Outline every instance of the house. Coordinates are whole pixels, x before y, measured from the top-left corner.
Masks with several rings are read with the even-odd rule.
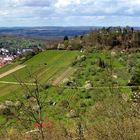
[[[1,48],[0,50],[0,54],[4,55],[8,55],[9,54],[9,50],[4,48]]]
[[[0,55],[0,68],[6,65],[7,64],[11,63],[14,59],[14,58],[15,57],[11,56],[6,55],[8,56],[2,55]]]
[[[34,52],[34,50],[29,48],[23,48],[22,51],[22,53],[33,52]]]

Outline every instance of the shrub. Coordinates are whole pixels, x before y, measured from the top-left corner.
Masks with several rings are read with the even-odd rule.
[[[99,57],[98,66],[101,68],[105,68],[106,66],[104,61],[100,58]]]
[[[56,93],[57,91],[58,95],[62,95],[64,91],[64,88],[58,88],[60,87],[56,88]]]
[[[130,83],[132,85],[140,85],[140,69],[138,68],[136,68],[133,73],[131,78]]]
[[[62,100],[60,104],[60,106],[64,108],[68,108],[69,106],[69,102],[66,100]]]

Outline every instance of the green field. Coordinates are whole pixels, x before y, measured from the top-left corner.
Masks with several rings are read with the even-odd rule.
[[[27,86],[30,90],[24,91],[20,85],[16,84],[16,80],[19,79],[27,84],[33,82],[33,79],[29,75],[30,72],[33,76],[37,76],[42,86],[39,87],[39,92],[41,96],[41,100],[45,101],[45,106],[43,114],[44,121],[51,120],[57,125],[61,123],[67,128],[71,129],[75,128],[78,119],[79,120],[86,123],[87,127],[93,126],[99,123],[100,125],[100,120],[107,120],[105,114],[103,113],[107,113],[104,107],[108,112],[108,107],[112,108],[112,102],[117,101],[119,98],[124,100],[130,98],[133,92],[132,87],[127,84],[130,79],[132,74],[128,68],[128,54],[122,54],[117,51],[115,56],[111,56],[111,52],[107,51],[102,51],[94,49],[92,52],[85,52],[79,53],[79,51],[46,51],[39,54],[30,59],[21,65],[26,65],[26,67],[15,72],[0,79],[0,102],[4,102],[4,100],[9,100],[14,102],[19,99],[27,101],[26,96],[29,91],[35,92],[34,91],[31,85]],[[63,75],[70,67],[77,70],[71,75],[65,76],[75,84],[69,85],[63,81],[58,87],[57,85],[53,86],[51,85],[50,81],[54,80]],[[140,61],[140,54],[138,53],[136,54],[131,54],[131,61],[133,61],[135,68]],[[19,64],[19,62],[17,62],[1,69],[1,73],[5,72],[13,68]],[[89,89],[85,87],[87,81],[89,81],[92,83],[92,87]],[[105,63],[105,67],[100,67],[99,63],[100,58]],[[78,116],[74,117],[70,116],[71,109]],[[81,59],[78,62],[78,57],[82,58],[80,57],[85,56],[85,60]],[[0,115],[0,122],[3,122],[4,118]],[[117,104],[118,108],[120,104],[120,100],[118,100]],[[2,83],[2,81],[7,82],[15,82],[13,83]],[[34,124],[31,124],[30,128],[34,128]],[[113,79],[112,75],[117,76]],[[100,113],[97,109],[101,109]],[[116,111],[116,104],[114,106]],[[112,66],[112,72],[110,71]],[[113,114],[114,108],[112,112]]]
[[[0,81],[9,82],[17,82],[17,80],[21,80],[22,82],[29,83],[33,83],[32,78],[28,75],[32,74],[32,76],[37,76],[37,77],[42,84],[46,84],[55,79],[59,76],[63,74],[71,65],[72,63],[79,54],[82,55],[77,51],[64,51],[50,50],[41,53],[28,60],[24,63],[21,65],[25,65],[27,66],[19,70],[0,79]],[[90,80],[92,83],[94,87],[105,87],[110,85],[110,82],[108,78],[110,74],[107,70],[108,69],[103,69],[98,66],[98,61],[100,57],[108,66],[110,63],[110,52],[104,52],[96,50],[95,50],[91,53],[86,54],[86,60],[78,63],[73,67],[77,67],[77,72],[73,75],[73,79],[76,83],[77,87],[82,87],[84,86],[86,81]],[[127,68],[127,64],[128,54],[122,54],[118,53],[117,55],[111,58],[112,60],[113,74],[117,76],[117,79],[113,79],[116,84],[120,86],[124,86],[121,90],[125,93],[129,93],[131,92],[131,88],[127,87],[125,87],[131,75],[128,73]],[[15,85],[10,83],[8,84],[4,83],[0,83],[0,95],[1,99],[0,100],[6,99],[12,97],[8,95],[14,95],[11,93],[22,93],[21,90],[22,92],[20,85]],[[19,62],[16,62],[16,63],[8,65],[0,69],[0,74],[1,74],[13,68],[19,64]],[[139,54],[132,56],[134,61],[138,63],[139,61]]]
[[[1,68],[0,69],[0,74],[1,74],[11,69],[19,64],[20,63],[16,62],[12,64],[9,64]]]
[[[0,79],[0,81],[11,82],[17,82],[17,80],[21,80],[23,82],[31,82],[32,84],[32,79],[29,75],[35,76],[39,79],[40,83],[44,83],[45,84],[51,79],[57,75],[62,74],[67,68],[71,66],[71,64],[77,56],[79,52],[77,51],[53,51],[49,50],[41,53],[35,56],[24,63],[21,65],[26,65],[26,67],[19,70]],[[17,93],[21,92],[21,89],[19,85],[5,84],[1,84],[0,82],[0,97],[3,99],[8,97],[9,99],[11,94],[12,93]],[[1,74],[15,67],[19,63],[14,63],[0,69],[0,74]]]
[[[85,61],[77,62],[74,66],[77,70],[73,76],[72,78],[75,82],[77,87],[84,87],[85,83],[90,80],[95,88],[97,87],[102,88],[110,86],[113,81],[114,86],[116,85],[121,87],[119,87],[123,93],[131,93],[131,87],[126,86],[128,82],[131,77],[131,75],[128,71],[128,57],[129,57],[127,53],[125,54],[118,53],[114,56],[111,56],[110,52],[104,51],[100,51],[96,49],[89,53],[79,53],[79,51],[69,51],[51,50],[43,52],[35,56],[28,60],[24,63],[21,65],[25,65],[27,66],[19,70],[0,79],[0,81],[9,82],[17,82],[17,80],[21,80],[23,82],[27,83],[31,83],[34,81],[33,80],[29,75],[30,72],[33,76],[37,76],[37,77],[42,84],[47,84],[51,82],[49,81],[55,80],[57,77],[62,75],[68,68],[72,66],[72,63],[78,55],[85,55],[86,57]],[[0,94],[1,100],[12,97],[8,95],[14,95],[11,93],[22,93],[21,87],[19,85],[15,85],[10,83],[8,84],[4,83],[0,83]],[[7,66],[0,69],[0,74],[5,72],[13,68],[19,64],[19,62],[16,62],[16,63],[8,65]],[[140,57],[139,53],[135,54],[131,54],[131,61],[136,62],[133,64],[138,64],[140,61]],[[111,74],[109,71],[108,67],[112,62],[113,74],[114,75],[118,77],[111,80],[109,78]],[[99,58],[100,58],[104,61],[107,66],[107,68],[100,68],[98,64]]]

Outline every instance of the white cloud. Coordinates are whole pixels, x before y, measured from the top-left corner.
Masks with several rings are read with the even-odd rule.
[[[55,7],[59,8],[62,7],[66,7],[72,4],[80,4],[81,0],[57,0],[56,4],[55,2]]]
[[[130,23],[135,25],[139,25],[140,21],[140,0],[0,0],[0,22],[0,26],[3,26],[4,24],[8,24],[12,23],[19,24],[23,25],[23,20],[25,24],[32,24],[34,18],[34,23],[44,25],[45,23],[50,25],[54,24],[67,25],[79,25],[83,24],[86,25],[100,24],[107,25],[108,23],[109,22],[113,24],[119,24]],[[8,22],[11,21],[13,22]]]
[[[0,11],[0,16],[4,16],[8,15],[8,12],[6,11]]]

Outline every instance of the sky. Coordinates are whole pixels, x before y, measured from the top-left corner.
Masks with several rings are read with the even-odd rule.
[[[140,0],[0,0],[0,27],[26,26],[127,26],[125,25],[132,26],[140,26]]]

